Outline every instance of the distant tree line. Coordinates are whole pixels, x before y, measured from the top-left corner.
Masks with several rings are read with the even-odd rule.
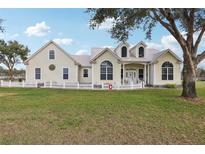
[[[18,69],[14,68],[13,71],[13,80],[19,80],[20,81],[25,80],[25,70],[23,69]],[[10,77],[9,70],[4,68],[1,66],[0,67],[0,80],[10,80]]]
[[[205,69],[201,68],[198,68],[197,71],[197,76],[198,80],[205,80]]]

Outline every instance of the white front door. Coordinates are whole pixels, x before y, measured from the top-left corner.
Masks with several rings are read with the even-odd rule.
[[[132,82],[132,84],[136,82],[136,71],[132,70],[128,70],[126,73],[126,78],[128,79],[128,83],[131,84]]]

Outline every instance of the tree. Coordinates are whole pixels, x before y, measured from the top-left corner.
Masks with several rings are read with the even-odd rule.
[[[196,87],[195,86],[197,65],[205,58],[205,51],[199,53],[198,51],[199,45],[202,39],[203,35],[205,31],[205,9],[172,9],[168,8],[150,9],[139,9],[88,9],[87,12],[91,14],[90,25],[91,28],[96,28],[108,18],[113,19],[113,27],[108,31],[112,34],[112,38],[118,39],[119,41],[123,41],[127,40],[132,31],[138,28],[141,28],[145,31],[147,39],[151,39],[152,30],[158,23],[171,33],[172,36],[176,39],[182,50],[183,54],[183,84],[183,90],[181,95],[184,97],[189,97],[193,98],[197,97]],[[198,35],[196,39],[194,39],[194,35]]]
[[[25,46],[21,44],[16,41],[11,41],[5,42],[4,40],[0,40],[0,63],[3,63],[8,69],[8,73],[10,77],[10,80],[14,79],[13,78],[13,73],[15,65],[18,64],[27,59],[27,56],[30,51],[27,46]]]

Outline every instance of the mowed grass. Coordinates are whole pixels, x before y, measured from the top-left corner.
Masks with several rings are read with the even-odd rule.
[[[195,104],[178,98],[182,89],[148,89],[129,91],[91,91],[52,89],[33,89],[11,88],[0,88],[0,144],[205,144],[205,103]],[[205,99],[205,82],[199,82],[197,86],[198,94],[200,97]]]

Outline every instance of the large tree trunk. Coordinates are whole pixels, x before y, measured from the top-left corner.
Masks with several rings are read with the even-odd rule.
[[[8,69],[9,79],[12,80],[13,80],[13,69],[11,68]]]
[[[182,82],[183,87],[182,96],[185,97],[189,98],[193,98],[197,97],[196,86],[196,74],[194,74],[190,65],[190,64],[186,58],[184,58],[183,74],[183,84]],[[196,71],[195,69],[194,71]]]

